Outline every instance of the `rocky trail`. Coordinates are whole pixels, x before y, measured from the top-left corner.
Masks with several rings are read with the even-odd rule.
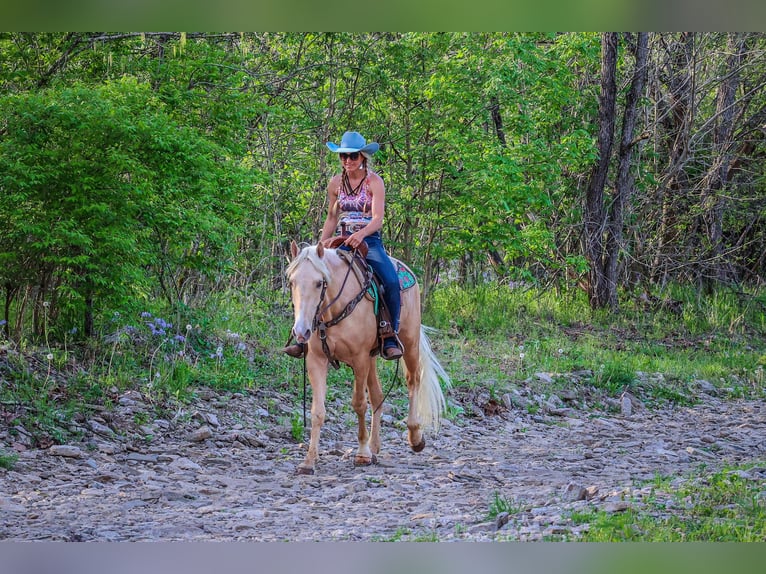
[[[349,392],[329,403],[317,474],[307,477],[294,473],[306,449],[293,438],[290,417],[302,408],[275,391],[220,394],[208,390],[168,418],[154,420],[144,397],[135,391],[122,393],[111,411],[104,410],[78,422],[85,437],[79,443],[36,449],[25,443],[25,437],[0,426],[0,446],[5,452],[18,451],[19,457],[12,470],[0,469],[0,541],[172,541],[485,540],[502,539],[530,541],[554,538],[576,539],[579,527],[568,518],[569,511],[597,508],[616,513],[640,504],[653,490],[647,483],[657,476],[674,477],[679,483],[702,464],[709,469],[756,461],[752,479],[766,481],[766,405],[761,401],[727,400],[711,389],[699,393],[695,406],[671,406],[651,410],[629,397],[609,413],[581,410],[562,399],[532,414],[507,397],[505,402],[486,401],[487,397],[451,396],[450,401],[462,401],[466,414],[455,422],[448,420],[422,453],[412,453],[406,444],[403,407],[386,403],[379,464],[354,468],[355,420],[348,406]],[[492,501],[500,512],[489,519]]]

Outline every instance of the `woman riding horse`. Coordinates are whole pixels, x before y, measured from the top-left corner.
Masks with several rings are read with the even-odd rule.
[[[391,360],[399,359],[403,353],[398,336],[400,319],[401,299],[399,280],[396,270],[383,245],[381,231],[385,209],[385,187],[381,177],[369,169],[368,163],[374,153],[378,151],[380,145],[375,142],[367,143],[362,135],[354,131],[343,133],[340,145],[329,142],[325,143],[331,151],[339,154],[342,171],[331,178],[327,190],[329,207],[322,231],[321,242],[335,235],[347,236],[343,244],[351,249],[356,249],[364,242],[368,248],[367,261],[380,279],[384,289],[383,297],[390,314],[393,334],[383,341],[382,357]],[[302,357],[305,351],[303,345],[297,343],[284,348],[289,356]]]

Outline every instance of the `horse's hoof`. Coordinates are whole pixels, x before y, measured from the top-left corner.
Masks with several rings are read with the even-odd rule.
[[[313,475],[315,472],[314,468],[309,466],[299,465],[296,470],[296,473],[300,475]]]
[[[411,447],[413,452],[418,453],[422,451],[425,447],[426,445],[426,441],[424,437],[419,441],[421,442],[416,445],[412,445]]]
[[[369,466],[377,463],[377,458],[374,454],[370,457],[360,455],[356,455],[354,459],[354,466]]]

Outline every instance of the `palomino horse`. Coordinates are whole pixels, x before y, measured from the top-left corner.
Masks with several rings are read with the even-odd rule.
[[[326,378],[330,364],[337,361],[350,366],[354,374],[352,406],[358,417],[358,449],[353,462],[358,465],[372,465],[380,449],[381,405],[384,399],[376,367],[377,356],[371,353],[377,346],[377,321],[374,311],[374,302],[363,295],[367,288],[360,277],[349,271],[349,263],[334,249],[326,248],[319,244],[299,249],[294,240],[291,245],[292,260],[286,270],[291,289],[295,318],[292,332],[298,343],[307,344],[306,366],[312,390],[310,443],[306,457],[297,469],[300,474],[313,474],[317,462],[320,431],[325,419]],[[413,451],[420,452],[425,446],[424,430],[429,428],[437,430],[446,405],[440,382],[450,385],[449,377],[435,358],[421,322],[420,295],[416,285],[402,292],[399,337],[402,344],[409,400],[409,411],[407,421],[408,441]],[[372,411],[370,431],[366,430],[366,416],[368,397]]]

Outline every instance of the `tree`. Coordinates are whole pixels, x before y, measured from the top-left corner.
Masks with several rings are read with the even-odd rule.
[[[598,137],[598,160],[593,166],[586,192],[584,219],[584,251],[589,264],[588,285],[588,294],[590,303],[593,308],[603,308],[610,302],[610,291],[616,287],[610,281],[605,265],[606,249],[604,240],[609,226],[604,194],[611,157],[614,136],[616,109],[616,80],[618,37],[617,33],[604,33],[602,41],[601,78],[601,91],[599,96]]]
[[[147,85],[128,79],[94,88],[77,86],[0,98],[4,132],[0,145],[0,157],[6,167],[0,177],[3,200],[0,207],[2,278],[6,288],[6,314],[10,308],[10,300],[24,291],[32,293],[35,311],[46,307],[50,320],[62,319],[61,329],[73,327],[77,316],[85,335],[93,334],[95,303],[99,299],[102,308],[127,306],[132,298],[147,298],[152,290],[147,269],[155,269],[155,277],[171,303],[182,298],[184,270],[214,274],[226,260],[226,252],[235,245],[237,212],[233,191],[244,182],[219,149],[194,130],[184,128],[169,119]]]

